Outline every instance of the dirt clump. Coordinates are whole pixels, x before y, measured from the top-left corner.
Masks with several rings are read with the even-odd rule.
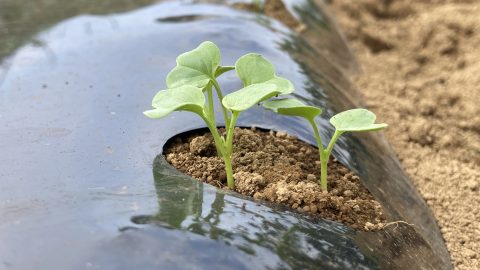
[[[361,183],[359,177],[335,160],[331,160],[329,164],[328,186],[329,193],[322,192],[318,183],[319,171],[318,152],[316,148],[293,137],[284,132],[263,131],[237,128],[234,137],[234,152],[232,156],[236,192],[258,199],[286,205],[305,213],[344,223],[356,229],[368,231],[381,229],[386,221],[382,208],[370,193]],[[165,148],[164,154],[167,161],[179,170],[201,181],[223,188],[226,182],[226,177],[222,158],[217,156],[215,151],[205,149],[214,149],[214,142],[211,134],[207,133],[176,140]]]
[[[385,133],[413,182],[431,208],[437,219],[456,269],[480,269],[480,221],[480,169],[480,56],[478,45],[480,41],[480,2],[476,0],[330,0],[331,7],[358,57],[364,72],[353,78],[369,106],[380,118],[391,124]]]
[[[253,3],[237,3],[233,4],[233,7],[238,9],[264,13],[266,15],[275,19],[276,19],[297,32],[302,32],[306,30],[306,26],[295,18],[286,7],[282,0],[265,0],[263,4],[263,9],[258,11],[258,6]]]

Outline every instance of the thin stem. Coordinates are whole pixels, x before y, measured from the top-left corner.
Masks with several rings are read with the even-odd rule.
[[[230,119],[228,115],[227,109],[223,106],[222,101],[223,99],[223,95],[219,85],[217,81],[215,80],[216,79],[212,80],[214,87],[215,87],[218,98],[219,98],[223,113],[225,122],[225,127],[228,127],[230,123]]]
[[[327,149],[323,150],[322,151],[320,155],[321,161],[321,180],[320,178],[321,189],[326,192],[328,192],[327,184],[328,168],[328,163],[331,153],[336,142],[340,136],[343,132],[336,130],[333,136],[328,145]]]
[[[233,171],[231,161],[231,156],[233,152],[233,141],[235,124],[236,124],[239,114],[239,112],[233,111],[232,114],[232,118],[228,127],[227,132],[227,137],[225,145],[226,154],[223,156],[225,164],[225,168],[227,175],[227,184],[229,188],[233,190],[235,187],[235,183],[233,177]]]
[[[328,184],[327,180],[328,172],[328,165],[329,157],[330,156],[326,155],[325,151],[322,151],[321,155],[320,153],[321,165],[321,171],[320,184],[322,191],[327,192],[328,192]]]
[[[233,170],[231,160],[231,156],[229,155],[225,155],[224,157],[224,161],[225,169],[227,177],[227,185],[229,189],[234,190],[235,188],[235,182],[233,178]]]
[[[323,151],[324,149],[321,139],[318,129],[318,127],[314,119],[307,119],[311,125],[313,129],[316,141],[317,141],[317,146],[319,150],[319,152]]]
[[[212,86],[211,84],[207,86],[208,105],[208,109],[204,116],[202,116],[202,117],[207,124],[208,127],[214,139],[218,156],[224,156],[225,152],[224,146],[224,142],[223,138],[219,133],[216,124],[214,107]]]
[[[343,132],[336,130],[331,140],[330,141],[328,146],[326,150],[328,157],[329,157],[332,151],[335,144],[338,139],[343,133]]]
[[[225,156],[225,154],[226,150],[224,146],[224,142],[223,138],[219,133],[215,123],[213,122],[204,115],[202,115],[204,114],[200,115],[207,125],[213,137],[217,152],[217,155],[221,157]]]
[[[240,112],[233,111],[232,116],[232,117],[229,127],[228,125],[226,144],[226,148],[229,153],[233,152],[233,141],[234,129]]]
[[[320,178],[319,183],[321,186],[322,190],[326,191],[327,190],[326,185],[326,172],[325,159],[324,154],[323,156],[324,149],[318,129],[318,127],[314,120],[315,119],[307,119],[311,125],[314,131],[315,138],[316,138],[319,155],[321,167],[320,170]],[[327,158],[327,162],[328,164],[328,160]]]
[[[208,109],[207,116],[210,121],[215,124],[216,123],[215,118],[214,106],[213,99],[212,86],[210,85],[207,86],[208,104]]]

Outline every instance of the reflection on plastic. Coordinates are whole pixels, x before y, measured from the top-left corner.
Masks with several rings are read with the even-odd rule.
[[[137,216],[132,218],[133,223],[158,225],[162,228],[173,228],[199,235],[221,243],[225,243],[240,252],[247,262],[253,260],[267,267],[274,268],[281,267],[293,269],[308,269],[314,267],[334,269],[346,269],[350,268],[361,269],[376,269],[376,265],[372,260],[362,254],[354,242],[354,232],[340,224],[325,220],[315,220],[303,217],[295,213],[276,207],[271,208],[232,193],[209,186],[180,173],[168,164],[162,156],[158,156],[154,163],[154,175],[159,205],[159,212],[152,216]]]

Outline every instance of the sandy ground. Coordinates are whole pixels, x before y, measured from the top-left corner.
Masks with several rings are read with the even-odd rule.
[[[353,79],[363,94],[370,108],[384,121],[390,124],[386,134],[406,170],[436,216],[456,269],[480,269],[480,67],[480,1],[443,0],[330,0],[331,7],[359,59],[363,72]]]

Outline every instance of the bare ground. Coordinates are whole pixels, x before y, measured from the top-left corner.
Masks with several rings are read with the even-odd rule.
[[[480,269],[480,104],[480,1],[470,0],[333,0],[329,1],[339,23],[349,39],[363,69],[362,73],[354,78],[370,109],[377,113],[379,120],[390,124],[386,134],[408,174],[431,208],[438,221],[456,269]]]

